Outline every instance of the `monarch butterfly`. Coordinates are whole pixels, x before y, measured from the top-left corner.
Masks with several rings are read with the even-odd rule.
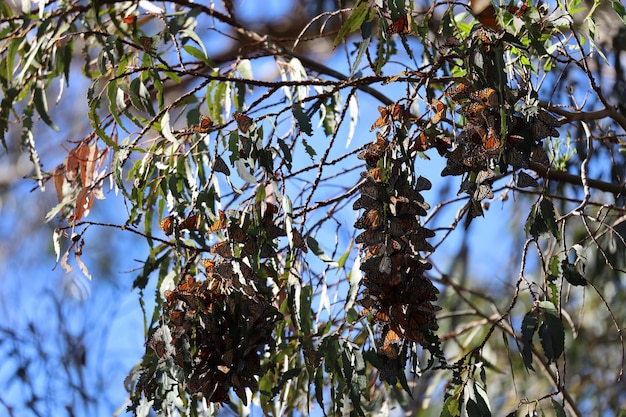
[[[243,133],[247,133],[249,129],[252,125],[253,121],[250,117],[239,112],[234,112],[233,116],[237,124],[239,130]]]
[[[550,160],[545,150],[542,146],[538,145],[536,145],[531,149],[530,158],[533,162],[536,162],[542,165],[547,167],[550,166]]]
[[[516,149],[511,149],[507,154],[507,162],[513,167],[528,168],[528,159],[527,155]]]
[[[200,265],[204,267],[207,273],[208,273],[212,270],[215,265],[215,261],[211,259],[202,259],[199,261]]]
[[[486,106],[492,108],[498,106],[499,102],[497,92],[494,88],[486,87],[475,92],[471,93],[470,98],[482,102]]]
[[[379,229],[382,225],[383,219],[379,210],[375,209],[370,209],[365,212],[355,223],[354,227],[358,229],[368,229],[372,230]]]
[[[390,34],[397,33],[401,35],[406,35],[412,33],[411,25],[412,18],[410,12],[393,21],[387,30],[387,33]]]
[[[213,126],[213,122],[209,117],[205,115],[201,115],[199,120],[199,124],[195,126],[191,127],[193,132],[204,133],[208,132]]]
[[[365,160],[368,165],[372,166],[376,166],[379,160],[383,157],[384,153],[388,150],[390,145],[388,141],[381,135],[377,134],[377,138],[376,141],[365,146],[365,150],[358,155],[358,159]]]
[[[308,248],[301,233],[296,229],[292,227],[292,240],[294,247],[300,249],[305,252],[308,252]]]
[[[545,138],[549,136],[557,137],[559,134],[555,127],[557,124],[556,118],[549,113],[543,110],[540,110],[536,117],[532,122],[531,128],[536,139],[539,140]]]
[[[381,257],[368,257],[361,265],[360,269],[364,272],[365,272],[369,279],[372,279],[371,274],[375,274],[378,270],[381,261]]]
[[[388,106],[379,106],[378,109],[380,116],[374,123],[371,127],[369,131],[388,125],[392,121],[398,121],[402,120],[406,112],[406,110],[403,105],[396,103]]]
[[[367,230],[356,236],[355,241],[357,244],[361,243],[367,246],[374,246],[383,243],[384,235],[380,231],[372,230]]]
[[[225,258],[230,258],[233,256],[232,251],[230,247],[230,243],[227,241],[221,241],[211,247],[211,253],[212,253]]]
[[[441,134],[436,137],[435,142],[435,146],[440,156],[444,156],[447,152],[452,146],[452,141],[450,137],[445,134]]]
[[[521,188],[532,187],[538,187],[539,185],[538,181],[534,178],[525,172],[523,171],[519,171],[517,177],[516,185]]]
[[[481,124],[467,123],[463,129],[460,133],[458,137],[459,142],[463,143],[467,143],[469,142],[478,144],[482,143],[483,139],[487,133],[485,127]]]
[[[423,152],[430,148],[430,145],[428,136],[425,131],[422,130],[417,136],[415,140],[414,139],[413,149],[417,152]]]
[[[379,208],[382,206],[382,202],[368,195],[363,194],[354,202],[353,206],[353,210],[358,210],[362,208],[368,209]]]
[[[399,349],[400,335],[395,331],[388,325],[385,325],[382,336],[382,345],[378,348],[377,353],[379,355],[384,356],[390,359],[396,359],[399,355]]]
[[[181,222],[180,227],[181,229],[185,229],[190,231],[194,231],[199,229],[201,221],[201,217],[197,214],[193,214]]]
[[[226,216],[222,210],[218,210],[218,217],[211,227],[210,231],[213,232],[226,228],[228,220],[227,220]]]
[[[410,200],[406,197],[397,197],[393,196],[389,198],[390,203],[389,205],[389,211],[395,216],[411,215],[424,216],[426,215],[426,210],[423,205],[418,202]]]
[[[493,198],[494,195],[490,185],[484,184],[479,184],[476,189],[473,195],[473,199],[476,201],[481,201],[486,198]]]
[[[226,175],[230,175],[230,170],[229,168],[221,156],[218,155],[215,159],[213,163],[213,168],[215,172],[219,172],[224,174]]]
[[[432,123],[438,123],[445,115],[446,109],[444,103],[437,99],[433,99],[432,102],[432,107],[434,111],[434,114],[431,119]]]
[[[365,195],[379,201],[381,199],[385,196],[385,188],[380,185],[375,183],[373,184],[365,184],[360,187],[360,191],[362,195]]]
[[[500,146],[500,140],[498,136],[496,130],[491,127],[490,126],[484,138],[483,147],[487,150],[494,150],[499,148]]]
[[[458,102],[469,97],[471,92],[470,87],[465,84],[461,83],[456,86],[452,86],[447,89],[444,93],[445,95],[454,101]]]
[[[167,216],[160,221],[159,226],[165,233],[168,236],[172,234],[174,230],[173,217],[171,216]]]
[[[241,255],[242,257],[251,256],[259,253],[259,248],[256,240],[252,239],[251,239],[246,240],[246,241],[241,249]]]
[[[460,114],[464,117],[471,120],[476,119],[483,120],[487,120],[490,113],[488,107],[481,103],[477,102],[473,102],[468,106],[464,106],[457,111]]]
[[[145,52],[151,52],[152,50],[153,42],[153,38],[145,36],[141,36],[139,39],[142,46]]]
[[[381,183],[382,181],[382,171],[380,167],[376,167],[361,173],[361,177],[365,178],[376,183]]]
[[[123,23],[130,25],[134,23],[136,21],[137,17],[136,15],[130,14],[129,14],[122,19]]]
[[[495,8],[491,1],[492,0],[470,0],[469,4],[472,12],[481,24],[492,29],[497,31],[502,30],[497,22]]]
[[[231,240],[236,243],[245,243],[249,237],[247,233],[238,225],[233,223],[231,223],[228,228],[228,235],[230,239]]]

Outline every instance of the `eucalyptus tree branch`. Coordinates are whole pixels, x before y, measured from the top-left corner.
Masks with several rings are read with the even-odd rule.
[[[574,185],[583,186],[583,181],[581,177],[564,171],[554,170],[536,162],[530,161],[529,164],[529,168],[535,171],[543,178],[561,182],[569,183]],[[592,188],[611,193],[616,195],[620,195],[626,192],[626,184],[620,184],[610,183],[591,178],[587,178],[587,185]]]

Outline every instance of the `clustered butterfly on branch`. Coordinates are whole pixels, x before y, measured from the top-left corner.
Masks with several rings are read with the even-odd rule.
[[[434,232],[422,226],[418,217],[425,216],[429,207],[420,192],[431,188],[430,182],[425,177],[413,178],[408,164],[417,154],[414,150],[405,148],[402,142],[394,135],[396,121],[403,126],[410,115],[403,105],[397,103],[387,108],[380,108],[381,116],[373,126],[387,133],[389,140],[379,131],[374,142],[368,145],[358,157],[366,161],[367,171],[362,173],[363,180],[359,188],[360,196],[352,208],[363,212],[355,224],[356,229],[365,229],[354,240],[365,248],[361,268],[364,274],[363,283],[364,289],[359,303],[365,309],[361,312],[380,328],[380,337],[377,342],[376,355],[371,358],[372,364],[380,370],[380,379],[393,384],[399,379],[403,381],[405,366],[410,354],[414,354],[414,344],[419,344],[429,351],[433,357],[441,357],[437,338],[434,332],[438,327],[435,312],[441,308],[432,304],[437,298],[438,290],[423,273],[432,266],[420,256],[419,251],[432,251],[433,247],[425,240],[434,236]]]
[[[211,246],[209,250],[213,257],[200,260],[205,272],[197,271],[195,275],[185,272],[174,289],[165,293],[165,303],[160,328],[167,327],[167,331],[154,331],[148,344],[156,355],[158,363],[167,361],[180,371],[176,375],[180,382],[184,382],[190,394],[200,394],[210,403],[230,403],[229,390],[233,389],[243,402],[247,403],[246,388],[258,391],[258,379],[262,374],[261,357],[268,347],[275,346],[274,329],[283,316],[274,305],[274,297],[267,281],[268,277],[277,278],[270,259],[276,258],[276,239],[287,234],[274,221],[279,208],[268,202],[254,204],[247,216],[233,210],[228,217],[222,210],[208,232],[224,236],[223,240]],[[139,401],[142,395],[148,398],[158,398],[163,394],[157,392],[162,372],[173,372],[169,369],[160,370],[151,367],[144,370],[137,381],[133,401]],[[177,226],[177,230],[200,231],[200,215],[194,214],[189,216]],[[168,216],[160,224],[166,235],[174,230],[172,217]],[[299,233],[299,244],[304,245]]]

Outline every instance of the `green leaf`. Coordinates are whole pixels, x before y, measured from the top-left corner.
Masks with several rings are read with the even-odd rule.
[[[539,304],[543,314],[543,321],[538,332],[543,349],[547,359],[551,362],[559,358],[564,351],[564,347],[565,333],[561,318],[559,317],[558,312],[551,302],[545,301]]]
[[[356,56],[352,65],[350,73],[350,77],[352,77],[359,67],[361,61],[368,49],[370,45],[372,38],[371,31],[372,33],[373,22],[368,21],[363,23],[361,27],[361,31],[362,39],[358,44],[359,45]]]
[[[491,413],[487,410],[485,411],[477,402],[472,399],[469,399],[465,405],[467,414],[468,417],[491,417]]]
[[[556,220],[553,204],[547,198],[542,198],[539,202],[534,204],[528,217],[525,226],[526,234],[532,236],[536,239],[540,236],[550,234],[560,241],[560,234]]]
[[[460,405],[458,400],[455,396],[451,396],[446,399],[443,407],[440,417],[457,417],[461,415]]]
[[[311,236],[307,236],[307,245],[318,258],[336,268],[339,265],[331,259],[324,251],[320,246],[318,242]]]
[[[558,402],[553,399],[551,400],[552,404],[552,405],[555,411],[555,416],[558,417],[566,417],[566,414],[564,409],[562,405]]]
[[[195,58],[206,64],[208,66],[213,66],[213,64],[210,59],[207,58],[206,52],[204,52],[193,46],[189,45],[186,45],[182,47],[185,51]]]
[[[271,394],[272,399],[283,389],[285,384],[290,380],[296,378],[300,374],[301,370],[300,368],[291,368],[281,374],[279,379],[276,384],[272,389]]]
[[[540,204],[541,215],[549,232],[560,242],[560,232],[556,221],[556,217],[553,205],[551,201],[543,197]]]
[[[561,266],[563,273],[563,277],[566,281],[572,285],[577,286],[587,286],[588,282],[579,272],[576,266],[572,264],[566,259],[561,262]]]
[[[307,114],[303,112],[302,106],[298,103],[294,103],[292,106],[292,112],[298,123],[300,130],[307,135],[310,136],[313,134],[312,127],[311,119]]]
[[[521,354],[526,368],[534,371],[532,364],[532,340],[537,328],[538,321],[536,316],[531,312],[526,313],[522,322],[521,332],[522,340],[522,350]]]
[[[60,131],[59,127],[54,123],[48,114],[48,110],[47,99],[45,93],[45,91],[41,85],[37,85],[34,90],[34,104],[37,111],[41,117],[43,121],[55,131]]]
[[[334,46],[337,46],[348,34],[358,30],[369,15],[369,8],[366,2],[360,2],[353,10],[350,16],[345,22],[339,31],[334,41]]]
[[[626,24],[626,11],[624,7],[619,0],[613,0],[612,3],[612,7],[621,18],[624,23]]]
[[[307,141],[303,139],[303,144],[305,148],[306,153],[313,159],[316,155],[316,152],[314,148],[309,145]]]

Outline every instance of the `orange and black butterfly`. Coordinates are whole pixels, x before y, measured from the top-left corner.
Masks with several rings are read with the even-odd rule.
[[[425,131],[422,130],[417,136],[414,141],[413,148],[415,151],[419,152],[423,152],[430,148],[430,145],[429,138]]]
[[[368,229],[372,230],[379,229],[382,225],[383,218],[380,210],[376,209],[370,209],[365,212],[356,222],[354,227],[358,229]]]
[[[461,100],[469,98],[471,93],[471,89],[467,84],[460,83],[455,86],[451,86],[444,91],[444,95],[445,95],[457,103]]]
[[[355,241],[357,244],[361,243],[367,246],[372,246],[377,245],[383,243],[384,239],[384,235],[380,231],[372,230],[367,230],[356,236]]]
[[[406,113],[406,109],[403,105],[397,103],[387,106],[379,106],[378,109],[380,116],[374,123],[369,130],[372,130],[383,127],[389,124],[394,121],[401,121],[404,117]]]
[[[171,216],[167,216],[160,221],[159,226],[165,233],[168,236],[172,234],[174,230],[173,217]]]
[[[483,147],[487,150],[495,150],[499,148],[500,146],[500,139],[498,136],[496,130],[491,127],[489,127],[483,141]]]
[[[470,96],[471,99],[482,102],[484,105],[490,108],[497,107],[499,102],[498,95],[496,90],[492,88],[487,87],[472,93]]]
[[[206,133],[207,132],[212,128],[214,123],[213,122],[209,117],[205,115],[201,115],[199,120],[199,124],[195,126],[193,126],[191,130],[194,132],[202,133]]]
[[[353,210],[358,210],[362,208],[367,209],[373,209],[377,208],[378,209],[382,208],[382,202],[368,195],[362,195],[353,203]]]
[[[191,231],[195,231],[199,229],[201,222],[201,217],[197,214],[193,214],[182,221],[180,225],[180,229],[185,229]]]
[[[445,117],[446,108],[444,104],[444,103],[437,99],[433,99],[432,102],[432,109],[434,114],[433,115],[431,119],[432,123],[437,123],[444,117]]]
[[[516,185],[521,188],[532,187],[538,187],[539,185],[538,181],[533,177],[523,171],[519,171],[517,175],[517,178]]]
[[[470,0],[469,4],[473,15],[474,15],[481,24],[492,29],[497,31],[501,30],[501,29],[497,21],[496,11],[494,6],[491,0]]]
[[[412,33],[411,24],[412,18],[410,12],[393,21],[391,25],[388,27],[387,32],[389,34],[397,33],[401,35],[406,35]]]
[[[222,210],[218,210],[218,218],[213,224],[211,227],[210,231],[213,232],[220,230],[225,229],[228,223],[228,220],[226,216]]]
[[[378,347],[377,354],[385,356],[390,359],[394,359],[398,357],[399,353],[399,344],[401,336],[388,325],[385,325],[382,336],[382,346]]]
[[[247,133],[253,123],[253,121],[250,117],[239,112],[234,112],[233,116],[237,124],[239,130],[243,133]]]
[[[229,241],[221,241],[211,247],[211,253],[212,253],[225,258],[230,258],[233,256]]]

